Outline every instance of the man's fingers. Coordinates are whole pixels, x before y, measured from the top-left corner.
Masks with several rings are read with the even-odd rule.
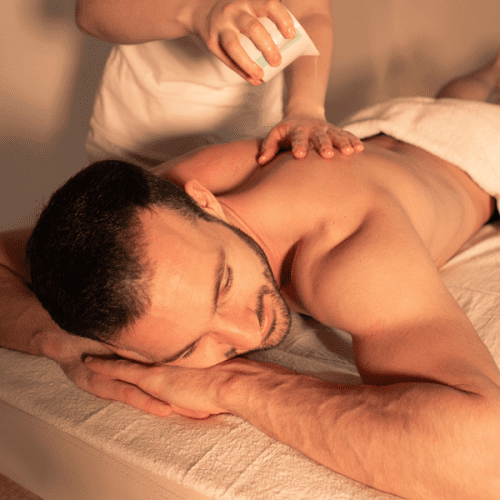
[[[87,391],[101,398],[109,400],[118,401],[151,414],[163,417],[169,416],[173,411],[170,405],[146,393],[136,386],[120,380],[112,379],[97,373],[92,376],[89,378]]]
[[[109,399],[119,401],[128,405],[146,412],[152,414],[163,417],[169,416],[172,412],[172,408],[169,404],[158,399],[146,393],[136,386],[123,382],[114,380],[114,391],[112,395]]]
[[[109,360],[94,358],[87,358],[85,364],[95,376],[94,380],[89,384],[96,389],[88,391],[100,397],[119,401],[153,414],[161,416],[168,416],[172,411],[190,418],[203,419],[213,414],[221,413],[220,409],[207,399],[207,392],[199,389],[199,383],[193,382],[189,369],[172,366],[150,366],[124,360]]]
[[[172,411],[180,415],[182,415],[189,418],[196,419],[205,419],[211,416],[211,414],[207,412],[204,412],[189,410],[173,405],[171,405]]]
[[[146,370],[151,370],[151,367],[137,363],[121,359],[119,360],[113,360],[89,356],[84,360],[87,367],[94,372],[102,374],[108,377],[124,381],[134,385],[137,384],[142,375],[146,373]]]

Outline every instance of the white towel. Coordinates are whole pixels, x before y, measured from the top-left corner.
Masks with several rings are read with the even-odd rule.
[[[497,205],[500,197],[500,106],[483,102],[454,99],[436,99],[424,97],[396,98],[365,109],[352,116],[342,127],[361,138],[365,138],[381,133],[388,135],[405,142],[419,147],[461,168],[483,189],[497,199]]]

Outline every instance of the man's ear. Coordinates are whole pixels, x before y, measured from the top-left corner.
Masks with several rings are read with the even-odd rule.
[[[206,212],[222,220],[226,221],[225,214],[219,202],[215,196],[198,181],[195,179],[189,179],[184,185],[184,189],[189,196]]]

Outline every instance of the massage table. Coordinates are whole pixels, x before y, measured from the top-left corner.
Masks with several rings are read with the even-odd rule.
[[[152,416],[120,403],[101,400],[77,388],[69,381],[56,363],[51,360],[0,349],[0,472],[45,500],[136,500],[140,499],[211,500],[388,500],[396,497],[365,486],[323,467],[291,448],[265,435],[241,419],[232,415],[219,415],[199,422],[177,415],[166,418]],[[466,312],[496,361],[500,366],[500,222],[484,226],[440,272],[449,290]],[[331,330],[300,316],[294,316],[291,334],[281,346],[271,350],[250,355],[252,359],[278,363],[291,369],[340,383],[359,384],[361,380],[354,364],[350,336],[344,332]]]

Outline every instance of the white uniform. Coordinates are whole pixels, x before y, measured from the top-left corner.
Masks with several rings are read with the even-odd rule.
[[[211,54],[203,43],[196,36],[188,36],[177,39],[151,42],[137,45],[118,45],[113,48],[106,64],[96,96],[86,144],[87,152],[92,160],[114,157],[138,162],[138,157],[145,157],[146,167],[186,152],[204,144],[252,136],[265,136],[282,117],[283,74],[256,88],[244,80]]]

